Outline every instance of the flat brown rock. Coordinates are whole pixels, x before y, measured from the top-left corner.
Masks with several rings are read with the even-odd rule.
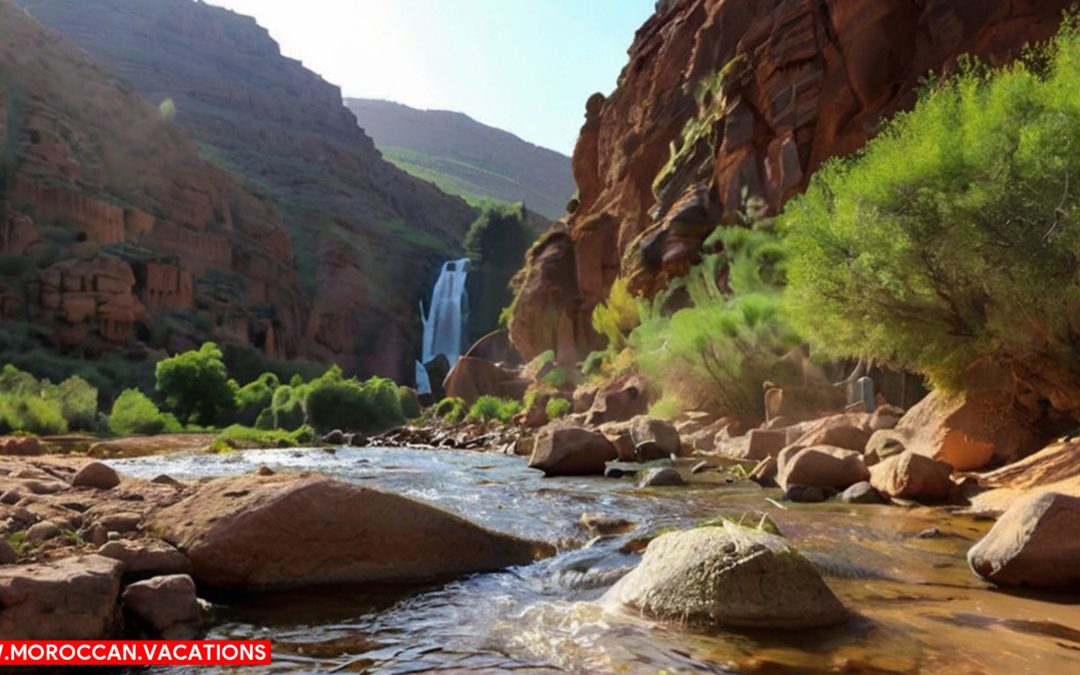
[[[164,538],[186,553],[191,560],[193,576],[201,586],[245,588],[276,588],[335,583],[421,583],[524,564],[553,553],[551,546],[488,530],[437,507],[416,500],[315,475],[271,475],[216,479],[201,486],[193,495],[158,513],[154,522],[164,533]]]
[[[0,635],[5,639],[41,640],[46,639],[85,640],[113,638],[117,628],[117,602],[123,565],[119,561],[96,555],[69,558],[46,564],[0,566]]]

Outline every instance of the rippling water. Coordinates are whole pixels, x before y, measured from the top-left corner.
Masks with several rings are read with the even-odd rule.
[[[172,455],[110,462],[122,473],[149,478],[165,472],[179,480],[244,473],[264,465],[279,471],[314,470],[413,496],[442,506],[492,528],[548,541],[559,547],[558,556],[532,565],[405,592],[333,588],[217,599],[210,637],[273,639],[275,663],[265,672],[610,672],[614,673],[701,672],[808,672],[1057,673],[1080,672],[1080,597],[1008,595],[990,590],[968,571],[963,555],[991,524],[934,510],[832,504],[777,507],[765,499],[778,494],[749,484],[638,491],[631,482],[588,478],[543,479],[519,458],[485,453],[396,449],[342,449],[333,454],[318,450],[268,450],[216,455]],[[596,600],[638,557],[620,551],[629,540],[663,528],[688,526],[707,517],[765,512],[821,568],[831,586],[857,616],[843,627],[793,633],[694,632],[651,622],[633,614],[601,606]],[[637,528],[625,535],[592,539],[576,524],[583,512],[598,512],[631,520]],[[931,526],[941,531],[934,539],[915,536]],[[184,669],[158,669],[163,673],[184,673]]]

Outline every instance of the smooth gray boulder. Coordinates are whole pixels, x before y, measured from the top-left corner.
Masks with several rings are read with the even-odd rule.
[[[844,621],[850,615],[821,577],[816,568],[782,537],[726,522],[723,526],[709,526],[661,535],[649,544],[639,565],[611,588],[604,596],[605,603],[632,608],[654,618],[698,625],[761,629],[798,629],[823,627]]]

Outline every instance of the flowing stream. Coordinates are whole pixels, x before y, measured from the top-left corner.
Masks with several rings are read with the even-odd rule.
[[[332,588],[217,598],[209,639],[273,639],[275,663],[264,672],[609,672],[614,673],[739,672],[787,672],[1068,673],[1080,667],[1080,597],[1007,594],[989,589],[967,569],[964,554],[992,523],[937,510],[832,504],[775,506],[765,499],[779,494],[747,484],[640,490],[631,482],[590,478],[544,479],[519,458],[490,453],[372,448],[367,449],[246,451],[222,455],[175,455],[111,461],[125,474],[148,478],[165,473],[181,480],[244,473],[265,465],[277,471],[315,470],[433,502],[491,528],[553,542],[561,553],[529,566],[406,591]],[[856,616],[838,628],[794,633],[698,631],[655,623],[634,614],[602,606],[597,600],[638,558],[621,550],[629,540],[663,528],[690,526],[704,518],[767,512],[785,534],[821,568],[831,586]],[[627,534],[592,540],[576,523],[584,511],[627,518],[637,526]],[[199,669],[171,668],[153,672],[188,673]],[[936,537],[917,536],[934,527]]]

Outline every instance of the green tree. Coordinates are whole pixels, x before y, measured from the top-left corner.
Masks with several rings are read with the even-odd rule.
[[[928,88],[912,112],[899,115],[858,156],[831,162],[816,175],[805,195],[790,202],[783,219],[790,254],[788,302],[795,325],[818,347],[834,357],[864,357],[925,373],[938,387],[962,388],[965,369],[983,358],[1004,367],[1059,406],[1077,408],[1066,394],[1080,389],[1080,225],[1080,49],[1080,34],[1073,16],[1050,47],[1008,68],[992,71],[969,62],[956,77]]]
[[[156,390],[164,399],[165,403],[180,419],[205,425],[212,425],[219,421],[223,415],[231,411],[234,405],[234,387],[230,382],[222,357],[222,353],[214,343],[206,342],[197,350],[190,351],[159,362],[156,367]]]

